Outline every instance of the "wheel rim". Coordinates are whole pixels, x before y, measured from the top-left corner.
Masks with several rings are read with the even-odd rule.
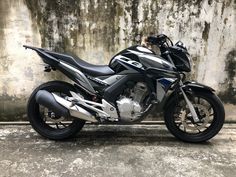
[[[62,116],[58,115],[56,115],[53,111],[48,109],[48,108],[43,106],[43,105],[38,104],[39,113],[41,121],[45,124],[48,128],[56,130],[62,130],[66,129],[73,123],[74,119],[72,118],[66,118]],[[60,92],[50,92],[56,94],[61,97],[65,98],[69,96],[68,94]]]
[[[181,131],[188,134],[199,134],[205,132],[211,126],[214,121],[216,115],[216,111],[215,111],[213,106],[212,105],[207,99],[200,96],[193,96],[195,97],[191,97],[191,101],[200,120],[196,123],[194,122],[189,109],[186,103],[183,99],[179,101],[179,102],[176,106],[174,112],[174,121],[177,128]]]

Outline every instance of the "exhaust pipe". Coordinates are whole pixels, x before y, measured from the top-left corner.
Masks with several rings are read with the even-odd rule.
[[[55,99],[52,94],[47,91],[43,90],[39,90],[41,91],[38,91],[35,98],[36,98],[36,102],[39,103],[39,104],[44,106],[51,110],[55,113],[64,117],[69,117],[70,115],[69,110],[64,107],[58,103]]]
[[[48,108],[57,114],[64,117],[72,117],[70,116],[77,118],[92,122],[97,122],[97,121],[93,115],[86,110],[81,107],[77,105],[73,105],[73,107],[71,102],[66,100],[63,98],[56,95],[57,94],[49,93],[48,91],[44,90],[39,90],[41,91],[38,91],[35,98],[36,98],[36,102]]]

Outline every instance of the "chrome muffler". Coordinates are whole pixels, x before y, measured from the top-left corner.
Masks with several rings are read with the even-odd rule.
[[[46,107],[51,110],[57,114],[62,116],[65,117],[73,117],[81,119],[92,122],[97,122],[97,119],[89,112],[81,107],[77,105],[72,104],[71,102],[53,93],[51,93],[45,90],[42,90],[38,91],[35,98],[37,103]]]

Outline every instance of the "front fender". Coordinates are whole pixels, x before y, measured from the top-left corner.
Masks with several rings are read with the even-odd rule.
[[[198,83],[193,81],[186,81],[188,82],[184,82],[182,87],[184,91],[189,91],[196,92],[194,91],[199,92],[203,92],[214,93],[215,91],[214,89],[210,87],[203,84]]]
[[[189,94],[196,92],[202,92],[214,94],[215,90],[212,88],[208,86],[192,81],[186,81],[188,82],[184,82],[182,88],[186,93],[191,93]],[[182,94],[180,90],[181,89],[177,89],[171,93],[163,102],[161,105],[161,109],[162,109],[166,110],[165,109],[170,103],[176,100],[176,96]]]

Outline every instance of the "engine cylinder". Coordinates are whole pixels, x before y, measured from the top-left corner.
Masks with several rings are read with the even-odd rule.
[[[127,95],[127,90],[125,96],[123,95],[121,95],[119,100],[116,101],[119,112],[120,117],[121,121],[126,122],[131,122],[136,121],[141,118],[143,107],[142,109],[143,102],[145,98],[148,94],[148,89],[145,83],[141,82],[139,82],[135,84],[133,88],[129,90],[129,92]]]

